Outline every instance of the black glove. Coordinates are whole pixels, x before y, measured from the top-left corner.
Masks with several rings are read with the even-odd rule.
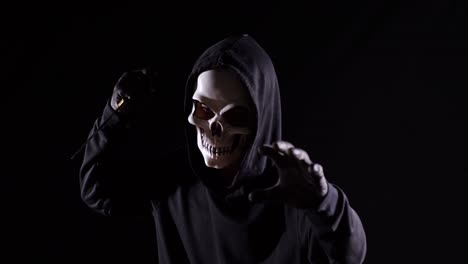
[[[121,76],[114,87],[114,88],[110,103],[111,107],[122,116],[131,117],[143,112],[155,95],[156,91],[156,87],[154,87],[154,81],[156,74],[147,69],[141,69],[143,70],[138,70],[126,72]]]
[[[282,202],[297,208],[316,208],[324,198],[328,191],[328,183],[324,175],[322,166],[317,163],[313,163],[310,159],[306,151],[294,147],[291,143],[284,141],[276,141],[271,146],[265,145],[259,148],[259,152],[272,160],[278,171],[278,179],[275,185],[268,188],[254,191],[248,195],[251,201],[272,200]]]

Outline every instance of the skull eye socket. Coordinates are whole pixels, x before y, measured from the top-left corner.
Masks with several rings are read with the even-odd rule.
[[[207,120],[211,119],[215,114],[214,113],[207,105],[200,102],[196,100],[193,100],[193,102],[195,107],[194,116],[200,119]]]
[[[249,112],[247,108],[239,106],[237,106],[233,108],[224,113],[223,116],[226,121],[233,126],[242,127],[247,127],[249,124]]]

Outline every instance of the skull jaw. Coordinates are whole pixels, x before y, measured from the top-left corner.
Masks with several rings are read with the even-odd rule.
[[[197,144],[200,151],[204,159],[205,165],[210,168],[221,169],[231,168],[239,164],[243,156],[243,153],[245,149],[247,140],[247,135],[236,135],[239,137],[239,141],[236,145],[231,152],[221,153],[223,154],[217,154],[209,151],[209,149],[205,147],[208,140],[204,139],[204,134],[200,128],[197,128]]]

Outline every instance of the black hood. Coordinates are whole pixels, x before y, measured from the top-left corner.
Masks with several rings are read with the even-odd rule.
[[[268,144],[281,139],[281,104],[279,86],[275,70],[272,61],[265,51],[250,35],[240,35],[242,36],[229,37],[216,43],[203,52],[195,63],[186,83],[185,92],[185,106],[184,111],[187,118],[192,112],[192,98],[198,76],[205,71],[217,68],[227,68],[235,72],[243,83],[249,90],[252,101],[255,105],[257,118],[256,133],[251,145],[247,148],[239,169],[234,186],[238,187],[250,182],[263,175],[269,165],[266,157],[259,155],[257,151],[258,147],[264,144]],[[187,144],[190,164],[195,173],[203,182],[207,183],[207,177],[213,169],[206,167],[201,154],[197,146],[196,129],[187,122],[186,131]]]

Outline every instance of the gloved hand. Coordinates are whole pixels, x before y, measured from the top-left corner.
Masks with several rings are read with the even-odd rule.
[[[294,147],[291,143],[283,141],[277,141],[270,146],[266,145],[259,148],[259,153],[265,155],[271,159],[276,167],[278,172],[278,180],[274,185],[268,188],[260,190],[256,190],[249,194],[249,200],[254,201],[259,201],[270,200],[282,202],[296,208],[316,208],[324,198],[328,191],[328,184],[323,172],[322,166],[316,163],[312,163],[308,155],[304,150]]]
[[[130,116],[134,115],[144,110],[149,102],[154,96],[156,92],[156,87],[154,87],[154,82],[155,74],[147,69],[141,69],[143,70],[138,70],[126,72],[121,76],[114,87],[110,103],[111,107],[121,115]]]

